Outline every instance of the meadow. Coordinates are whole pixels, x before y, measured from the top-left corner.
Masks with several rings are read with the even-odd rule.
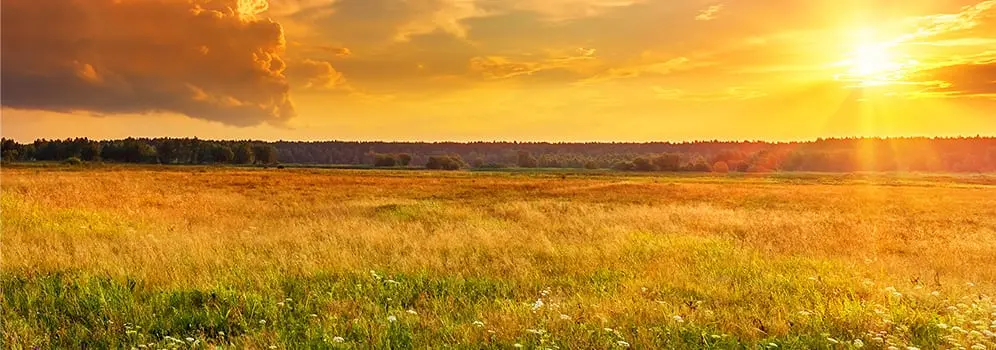
[[[2,170],[2,272],[0,276],[0,325],[3,349],[60,348],[376,348],[607,349],[618,348],[995,349],[996,342],[996,175],[836,174],[701,175],[544,172],[457,172],[132,166],[80,167],[5,166]]]

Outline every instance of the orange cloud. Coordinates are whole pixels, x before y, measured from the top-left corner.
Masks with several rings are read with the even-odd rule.
[[[289,65],[287,73],[288,78],[297,85],[307,89],[330,89],[343,86],[346,82],[341,73],[335,70],[329,62],[306,59],[300,62],[295,62]]]
[[[8,0],[3,3],[2,21],[3,81],[3,107],[66,112],[83,111],[101,114],[125,114],[161,112],[173,112],[196,118],[243,126],[265,123],[281,125],[296,114],[289,95],[289,84],[284,74],[285,64],[282,58],[285,42],[281,26],[271,20],[256,18],[257,14],[266,10],[266,1],[258,0]]]
[[[719,12],[723,10],[724,6],[722,3],[717,5],[713,5],[702,11],[699,14],[695,19],[699,21],[708,21],[712,20],[716,18]]]

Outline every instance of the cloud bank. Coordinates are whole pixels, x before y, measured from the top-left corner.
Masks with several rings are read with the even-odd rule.
[[[267,9],[265,0],[5,0],[2,11],[3,93],[2,105],[6,108],[67,112],[82,111],[100,114],[141,114],[157,112],[170,112],[232,125],[246,126],[264,123],[280,125],[296,115],[295,108],[289,96],[289,84],[284,74],[286,63],[281,57],[285,44],[284,34],[280,25],[268,19],[257,18],[256,14]]]

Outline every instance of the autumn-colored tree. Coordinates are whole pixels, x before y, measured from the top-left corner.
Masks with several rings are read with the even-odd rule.
[[[723,161],[720,161],[715,163],[712,167],[712,171],[718,173],[727,173],[730,171],[729,167],[727,163]]]

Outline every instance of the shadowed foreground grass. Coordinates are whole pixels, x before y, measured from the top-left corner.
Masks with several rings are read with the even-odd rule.
[[[225,346],[244,348],[417,348],[451,346],[469,348],[894,348],[996,348],[996,309],[991,298],[996,287],[996,181],[991,177],[854,175],[846,176],[693,177],[562,174],[460,173],[128,167],[66,171],[58,167],[2,169],[3,268],[0,276],[3,348],[177,348]]]

